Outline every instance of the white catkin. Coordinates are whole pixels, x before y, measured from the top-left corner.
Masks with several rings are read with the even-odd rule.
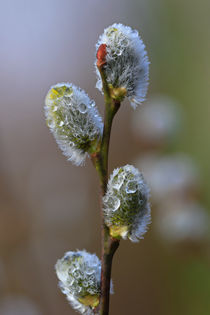
[[[145,46],[137,30],[134,30],[127,26],[115,23],[104,30],[104,33],[100,36],[96,46],[96,52],[102,43],[106,45],[106,64],[104,65],[107,82],[115,88],[122,87],[126,89],[128,98],[133,108],[142,103],[145,99],[148,87],[149,73],[149,62]],[[96,87],[102,92],[102,83],[99,71],[95,62],[97,77]]]
[[[95,102],[89,98],[85,92],[72,84],[66,83],[60,83],[51,87],[46,97],[45,104],[45,112],[47,123],[57,142],[60,148],[66,157],[76,165],[80,165],[84,163],[84,161],[90,150],[100,139],[102,134],[103,126],[102,120],[95,105]]]
[[[62,258],[58,260],[55,266],[56,273],[59,280],[59,285],[63,293],[66,295],[67,299],[75,310],[83,314],[88,315],[92,315],[94,307],[91,305],[87,305],[82,303],[81,298],[93,296],[99,301],[100,293],[101,262],[95,254],[91,254],[83,250],[74,252],[70,251],[65,253],[65,254]],[[110,292],[113,293],[112,282]]]
[[[115,235],[115,237],[121,237],[125,239],[129,238],[131,241],[136,242],[142,238],[147,229],[148,224],[151,222],[151,213],[149,199],[149,189],[144,180],[143,176],[136,168],[131,165],[126,165],[126,166],[115,169],[110,177],[108,184],[107,191],[103,199],[103,209],[105,217],[105,223],[110,229],[110,231],[117,228],[119,235]]]

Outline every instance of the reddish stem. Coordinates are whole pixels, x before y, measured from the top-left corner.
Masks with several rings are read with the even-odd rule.
[[[100,72],[103,85],[103,89],[105,102],[104,128],[103,133],[102,140],[97,152],[91,156],[94,164],[99,175],[101,186],[101,216],[102,220],[101,233],[101,274],[101,293],[99,309],[99,315],[108,315],[109,313],[110,282],[111,278],[111,274],[112,262],[113,256],[119,245],[119,240],[111,238],[109,234],[109,230],[104,221],[104,217],[102,205],[102,199],[106,192],[107,185],[108,179],[108,157],[110,138],[112,123],[114,117],[120,107],[120,102],[115,101],[111,98],[110,93],[109,87],[107,83],[105,73],[102,65],[98,66],[99,72]]]

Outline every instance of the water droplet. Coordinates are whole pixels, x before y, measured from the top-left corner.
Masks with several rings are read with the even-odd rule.
[[[86,273],[88,274],[86,275],[92,275],[94,273],[94,269],[87,269]]]
[[[113,178],[112,183],[113,188],[117,189],[119,190],[123,183],[124,179],[124,177],[119,175],[117,175]]]
[[[118,56],[121,56],[123,52],[122,50],[117,50],[116,53]]]
[[[80,272],[77,270],[75,270],[73,274],[75,278],[75,279],[79,279],[80,277]]]
[[[105,195],[103,198],[103,201],[106,205],[109,199],[109,197]]]
[[[120,206],[120,200],[116,197],[113,196],[113,197],[110,196],[108,200],[108,204],[111,209],[113,210],[111,211],[116,211]]]
[[[94,283],[91,283],[90,286],[90,289],[89,287],[88,292],[92,295],[94,295],[96,292],[95,293],[94,289],[91,288],[92,285],[94,285]]]
[[[126,188],[126,192],[129,193],[135,193],[137,189],[137,182],[133,180],[129,180],[131,181],[128,181]]]
[[[129,43],[128,39],[125,38],[121,41],[121,45],[124,46],[128,46],[129,44]]]
[[[59,125],[61,128],[64,124],[64,122],[62,121],[60,121]]]
[[[68,116],[66,114],[64,120],[64,121],[67,126],[69,124],[69,120],[70,120]]]
[[[78,108],[81,114],[82,112],[82,114],[86,113],[87,109],[87,106],[83,103],[81,103]]]
[[[54,129],[55,125],[54,121],[52,120],[51,120],[47,121],[47,123],[48,127]]]
[[[53,111],[54,112],[56,112],[58,108],[58,106],[54,106]]]
[[[94,260],[94,262],[92,262],[92,268],[94,269],[100,267],[98,265],[98,261]]]
[[[71,100],[71,97],[67,96],[64,96],[63,98],[66,104],[70,104]]]
[[[77,269],[77,268],[74,264],[71,269],[71,271],[74,275],[74,273]]]
[[[69,282],[70,286],[72,286],[75,280],[72,278],[70,278]]]
[[[94,107],[95,106],[95,102],[93,101],[91,101],[90,104],[91,107]]]
[[[139,202],[141,206],[144,204],[144,200],[140,200]]]
[[[66,253],[64,257],[64,260],[67,261],[70,259],[70,254],[68,253]]]
[[[107,36],[110,36],[116,33],[117,31],[117,29],[115,28],[110,28],[107,32]]]

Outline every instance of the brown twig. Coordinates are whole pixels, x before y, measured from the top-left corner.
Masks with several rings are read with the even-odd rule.
[[[108,158],[109,146],[112,123],[114,117],[118,110],[120,106],[120,102],[113,100],[110,94],[110,90],[108,85],[106,79],[105,73],[103,67],[104,64],[97,66],[101,75],[102,80],[105,103],[104,126],[103,134],[101,143],[96,153],[91,156],[94,164],[99,175],[101,187],[101,216],[102,220],[101,233],[102,248],[101,255],[101,295],[99,309],[99,315],[109,315],[109,306],[110,286],[111,274],[112,262],[113,256],[119,245],[119,240],[111,238],[109,234],[109,230],[104,222],[104,218],[102,206],[102,197],[105,195],[107,186],[108,178]]]

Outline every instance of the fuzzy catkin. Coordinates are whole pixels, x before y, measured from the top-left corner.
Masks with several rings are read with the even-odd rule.
[[[58,260],[55,267],[57,276],[59,280],[59,284],[62,291],[64,293],[74,309],[85,315],[92,315],[94,307],[98,305],[99,301],[100,291],[100,283],[101,265],[100,261],[96,255],[88,253],[84,250],[74,252],[70,251],[65,254],[64,257]]]
[[[125,239],[129,238],[131,241],[136,242],[141,238],[147,230],[147,227],[151,220],[149,197],[149,189],[144,180],[143,176],[136,168],[131,165],[127,165],[114,170],[108,182],[107,191],[103,199],[103,208],[105,219],[105,224],[109,227],[111,236],[117,238],[121,237]]]
[[[45,104],[45,112],[47,123],[57,142],[60,148],[66,157],[76,165],[81,165],[84,161],[87,155],[92,151],[93,151],[101,137],[103,128],[103,123],[93,100],[91,100],[85,92],[72,84],[66,83],[60,83],[51,87],[46,97]]]
[[[96,52],[101,45],[106,45],[106,57],[105,55],[106,62],[104,66],[107,82],[113,88],[122,88],[126,90],[126,94],[131,104],[135,109],[137,105],[141,104],[144,100],[147,92],[149,75],[149,62],[143,41],[136,30],[132,30],[130,27],[120,24],[115,23],[104,30],[104,33],[100,36],[96,46]],[[97,67],[97,61],[95,64],[96,67],[97,79],[96,87],[102,92],[102,83],[99,71]]]

